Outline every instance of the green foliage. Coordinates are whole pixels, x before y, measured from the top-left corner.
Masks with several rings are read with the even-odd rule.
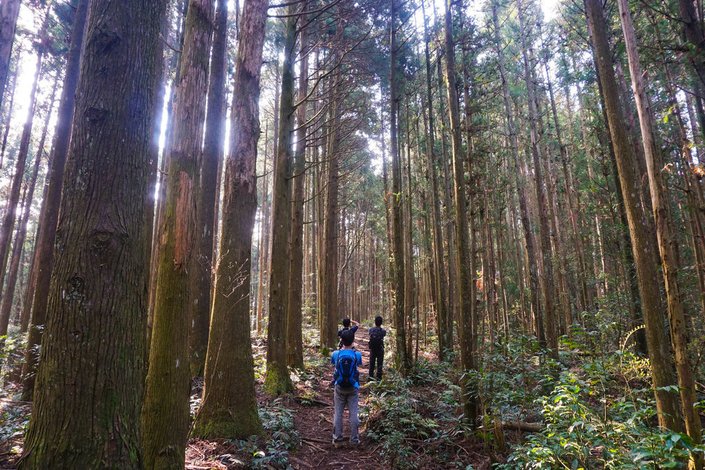
[[[703,452],[703,446],[696,447],[686,435],[659,429],[656,425],[655,408],[648,361],[630,352],[599,353],[604,340],[615,341],[610,335],[603,335],[604,329],[587,330],[574,326],[569,337],[562,338],[562,365],[542,361],[531,339],[519,337],[510,339],[505,350],[487,354],[483,360],[484,368],[477,373],[478,389],[487,414],[501,417],[502,421],[543,421],[544,427],[540,432],[528,434],[525,442],[515,447],[505,463],[496,467],[501,469],[606,468],[685,468],[691,452]]]
[[[603,397],[595,401],[595,393],[589,381],[582,380],[573,373],[569,372],[562,375],[552,393],[541,400],[543,418],[546,424],[544,431],[529,435],[527,442],[517,447],[509,458],[507,464],[497,468],[525,468],[529,469],[562,468],[685,468],[690,452],[703,450],[695,447],[686,435],[658,429],[653,424],[655,410],[649,389],[637,390],[631,398],[622,397],[610,402]]]
[[[266,434],[263,440],[255,437],[245,440],[237,441],[237,446],[240,451],[252,458],[247,468],[257,469],[291,468],[288,461],[289,457],[289,452],[300,445],[301,439],[294,426],[293,411],[283,406],[281,399],[275,399],[268,405],[259,409],[259,416]]]

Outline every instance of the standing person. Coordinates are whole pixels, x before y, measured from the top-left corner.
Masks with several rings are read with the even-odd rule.
[[[343,345],[342,349],[334,352],[331,357],[331,363],[335,366],[334,379],[334,419],[333,444],[336,448],[343,443],[343,413],[346,406],[349,412],[350,432],[350,443],[357,446],[360,442],[358,432],[359,425],[358,410],[359,386],[359,374],[357,366],[362,364],[362,356],[360,352],[353,350],[354,334],[350,329],[341,332],[341,338]]]
[[[339,349],[343,348],[343,344],[341,335],[344,331],[351,331],[353,335],[353,340],[355,333],[359,327],[359,323],[355,321],[348,318],[344,318],[342,322],[343,328],[339,330],[337,334],[340,339],[339,344]],[[351,323],[354,325],[351,328]]]
[[[384,338],[386,335],[386,330],[381,327],[383,320],[381,316],[377,316],[375,319],[375,327],[369,328],[369,341],[370,359],[369,380],[375,380],[375,363],[377,371],[376,379],[381,381],[382,375],[384,352]]]

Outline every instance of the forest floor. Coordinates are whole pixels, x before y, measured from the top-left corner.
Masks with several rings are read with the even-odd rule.
[[[363,364],[360,368],[360,446],[348,445],[349,430],[347,410],[344,416],[344,445],[337,448],[332,445],[333,407],[332,370],[329,355],[324,356],[314,347],[306,346],[306,369],[292,373],[295,389],[293,393],[273,399],[262,392],[266,344],[263,338],[253,338],[253,351],[255,359],[258,401],[265,434],[258,438],[236,441],[229,440],[215,441],[190,440],[186,453],[186,469],[193,470],[247,468],[301,470],[312,469],[453,468],[489,469],[496,456],[477,439],[465,439],[456,418],[461,411],[457,406],[457,392],[450,382],[437,383],[439,364],[430,357],[426,358],[428,380],[404,381],[385,363],[385,379],[380,382],[370,382],[368,378],[369,356],[367,328],[361,327],[356,334],[356,347],[363,355]],[[24,435],[31,410],[31,403],[16,401],[20,389],[11,386],[3,388],[0,400],[0,469],[14,469],[23,446]],[[191,401],[192,412],[199,407],[202,381],[194,383]]]
[[[462,412],[457,406],[457,390],[448,390],[448,383],[411,383],[403,380],[385,363],[385,379],[381,382],[368,381],[369,353],[367,328],[362,327],[357,331],[355,346],[363,355],[363,364],[360,368],[360,445],[352,446],[346,441],[349,437],[348,412],[344,414],[344,445],[337,448],[332,445],[333,409],[332,368],[329,357],[321,355],[315,347],[305,347],[306,369],[293,374],[295,393],[274,399],[261,392],[265,346],[263,339],[254,339],[253,349],[259,370],[256,374],[260,413],[266,432],[264,439],[247,444],[242,441],[217,443],[192,440],[187,453],[187,469],[196,470],[215,468],[315,469],[351,469],[412,468],[425,469],[458,468],[488,469],[497,456],[476,438],[466,439],[458,428],[459,422],[456,418]],[[443,411],[436,408],[445,406],[433,400],[444,395],[450,404]],[[445,421],[439,417],[444,411],[453,418]]]

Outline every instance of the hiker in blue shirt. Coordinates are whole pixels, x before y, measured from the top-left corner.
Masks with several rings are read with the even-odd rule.
[[[359,373],[357,367],[362,365],[362,356],[360,352],[353,350],[354,334],[351,330],[341,331],[342,349],[334,352],[331,357],[331,363],[335,366],[334,379],[334,416],[333,445],[337,447],[343,443],[343,413],[346,406],[348,408],[350,424],[350,443],[357,446],[360,442],[358,432],[359,425],[358,410],[359,382]]]

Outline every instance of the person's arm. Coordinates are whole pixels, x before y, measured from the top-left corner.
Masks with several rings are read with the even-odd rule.
[[[337,351],[336,351],[332,353],[331,358],[331,364],[335,365],[337,353]]]
[[[356,352],[357,357],[359,366],[363,366],[364,365],[363,363],[362,354],[360,352]]]
[[[359,322],[355,321],[356,320],[351,320],[351,323],[357,327],[359,327]]]
[[[353,334],[355,334],[359,327],[357,324],[355,326],[351,327],[350,332],[351,330]]]

